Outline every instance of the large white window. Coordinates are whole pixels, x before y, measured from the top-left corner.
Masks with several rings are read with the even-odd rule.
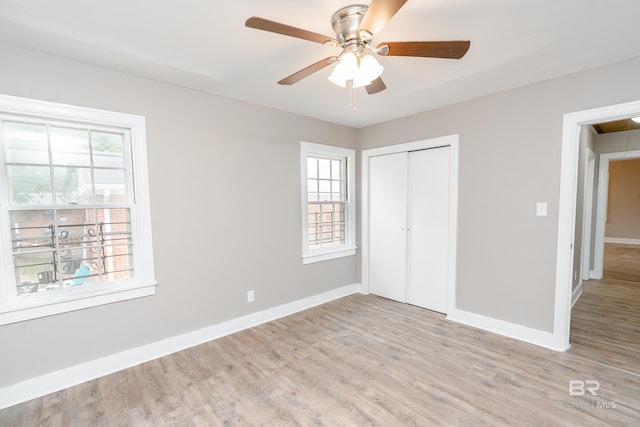
[[[356,251],[355,242],[355,209],[354,150],[325,145],[302,142],[301,147],[302,226],[303,246],[302,256],[304,264],[347,256],[354,255]]]
[[[4,324],[152,294],[155,290],[152,251],[144,117],[0,95],[0,258],[2,265],[0,276],[0,324]]]

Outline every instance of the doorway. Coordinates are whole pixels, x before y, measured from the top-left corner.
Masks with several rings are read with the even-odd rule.
[[[640,351],[640,151],[633,151],[640,143],[640,130],[633,130],[623,125],[631,121],[627,119],[614,123],[621,123],[617,129],[605,131],[609,124],[583,126],[583,130],[591,130],[593,137],[588,140],[599,155],[598,185],[596,189],[585,182],[585,190],[589,188],[598,195],[591,203],[584,194],[585,205],[582,211],[578,208],[576,223],[586,224],[587,207],[595,205],[597,214],[595,243],[593,248],[584,243],[588,235],[582,235],[582,242],[576,237],[576,250],[582,243],[583,263],[593,254],[594,267],[587,278],[579,286],[579,298],[573,307],[571,314],[570,339],[572,353],[614,368],[638,374],[637,355]],[[588,173],[578,174],[580,186],[582,180],[588,181]],[[585,149],[581,146],[581,158]],[[622,149],[626,151],[608,152]]]
[[[626,233],[623,230],[621,235],[607,238],[607,224],[609,215],[610,191],[610,168],[612,163],[619,165],[619,161],[633,160],[640,159],[640,150],[627,151],[601,154],[599,163],[598,195],[597,199],[595,240],[594,265],[592,277],[596,279],[602,279],[604,276],[605,245],[607,242],[617,244],[640,243],[631,239],[627,239]]]
[[[565,114],[563,130],[558,229],[556,275],[556,286],[554,312],[553,348],[563,351],[569,350],[570,345],[569,341],[570,335],[572,291],[574,261],[574,249],[576,214],[578,157],[579,149],[579,136],[581,126],[614,121],[634,117],[640,117],[640,101],[639,101]]]

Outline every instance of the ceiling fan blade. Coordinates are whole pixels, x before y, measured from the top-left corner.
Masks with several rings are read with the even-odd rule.
[[[294,73],[287,77],[279,81],[278,84],[285,85],[291,85],[316,72],[336,62],[337,56],[332,56],[321,60],[303,69]]]
[[[371,95],[378,93],[386,89],[386,86],[381,77],[378,77],[378,78],[372,81],[369,85],[365,86],[365,88],[368,94]]]
[[[379,54],[386,56],[403,56],[426,57],[440,58],[459,59],[463,57],[467,52],[470,46],[470,41],[435,41],[431,42],[385,42],[378,45],[377,47]]]
[[[372,0],[363,19],[358,28],[357,34],[365,38],[370,38],[379,32],[407,1],[408,0]],[[365,36],[360,33],[364,30],[369,34]]]
[[[247,19],[245,25],[248,27],[284,35],[298,38],[322,44],[329,43],[339,45],[339,43],[334,38],[320,34],[295,27],[262,18],[253,16]]]

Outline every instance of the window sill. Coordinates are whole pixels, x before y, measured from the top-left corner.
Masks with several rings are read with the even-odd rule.
[[[103,290],[63,297],[53,300],[46,300],[28,301],[16,306],[0,308],[0,325],[4,325],[73,311],[126,300],[147,296],[154,295],[157,282],[149,284],[140,284],[134,287],[130,286],[118,289]]]
[[[357,247],[350,247],[348,248],[343,248],[336,250],[325,251],[316,253],[308,253],[303,255],[302,260],[302,264],[309,264],[324,261],[355,255]]]

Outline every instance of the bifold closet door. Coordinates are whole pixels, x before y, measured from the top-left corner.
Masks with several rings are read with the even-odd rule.
[[[449,236],[449,207],[450,147],[437,148],[370,157],[369,169],[369,291],[373,294],[445,313],[447,308]]]
[[[450,148],[446,146],[437,148],[410,152],[408,158],[408,195],[407,272],[407,303],[443,313],[447,311],[448,262],[449,244],[449,214]]]
[[[407,164],[408,152],[370,157],[369,168],[369,291],[373,294],[402,302],[406,302],[406,260],[407,188]]]

